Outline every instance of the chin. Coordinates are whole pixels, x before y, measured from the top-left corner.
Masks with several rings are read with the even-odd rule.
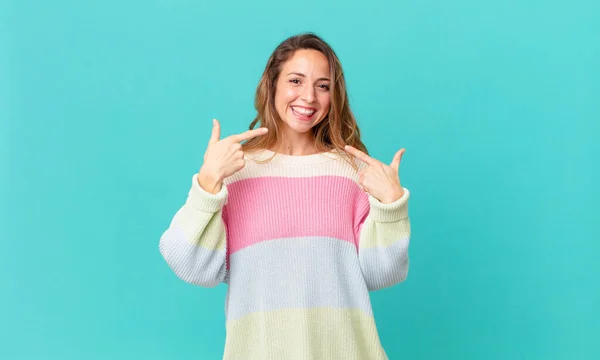
[[[320,122],[320,118],[319,120],[305,122],[297,120],[298,119],[294,118],[290,119],[289,116],[286,120],[286,125],[290,128],[297,132],[302,133],[308,132],[309,131]]]
[[[311,128],[312,130],[313,126],[290,126],[288,125],[289,128],[294,131],[298,133],[305,133],[311,131]]]

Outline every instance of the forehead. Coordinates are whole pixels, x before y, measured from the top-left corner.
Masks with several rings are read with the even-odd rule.
[[[283,74],[286,75],[290,72],[298,72],[310,77],[329,77],[329,64],[326,56],[317,50],[311,50],[304,49],[300,50],[297,50],[294,54],[288,61],[284,63],[282,70]]]

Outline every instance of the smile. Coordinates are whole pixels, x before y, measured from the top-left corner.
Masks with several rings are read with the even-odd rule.
[[[296,106],[292,106],[291,109],[294,115],[300,120],[310,120],[312,116],[316,113],[316,109],[304,108],[305,107]]]

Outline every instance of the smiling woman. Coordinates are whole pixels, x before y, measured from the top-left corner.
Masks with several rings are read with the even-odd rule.
[[[251,130],[258,124],[269,129],[269,134],[251,139],[243,145],[243,150],[249,152],[256,150],[269,149],[277,153],[291,155],[302,155],[326,152],[336,149],[342,151],[345,145],[350,145],[366,153],[367,149],[360,139],[360,131],[350,107],[341,62],[332,48],[319,37],[313,34],[302,34],[287,39],[278,46],[268,60],[256,92],[255,106],[258,114],[250,126]]]
[[[277,83],[277,89],[275,99],[275,105],[279,116],[290,133],[303,134],[321,122],[328,114],[330,102],[329,68],[327,59],[321,52],[314,50],[298,50],[283,66],[282,73]]]
[[[200,171],[193,175],[187,198],[160,239],[160,252],[175,274],[183,280],[203,287],[214,287],[221,283],[227,283],[225,359],[344,359],[388,359],[381,345],[370,302],[369,292],[398,284],[408,277],[410,226],[408,214],[409,191],[400,184],[399,167],[405,149],[398,151],[389,165],[370,157],[360,139],[360,132],[350,109],[341,64],[332,49],[320,38],[312,34],[302,34],[288,39],[278,46],[270,57],[257,89],[255,103],[258,114],[246,132],[221,139],[219,121],[213,120],[213,129]]]

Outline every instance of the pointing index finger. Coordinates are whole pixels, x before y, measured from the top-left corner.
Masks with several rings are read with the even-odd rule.
[[[230,136],[229,139],[233,141],[238,143],[243,141],[248,140],[254,137],[266,134],[269,130],[266,128],[259,128],[257,129],[249,130],[242,133]]]
[[[349,145],[346,145],[345,148],[346,151],[357,158],[370,165],[377,165],[378,162],[363,152]]]

